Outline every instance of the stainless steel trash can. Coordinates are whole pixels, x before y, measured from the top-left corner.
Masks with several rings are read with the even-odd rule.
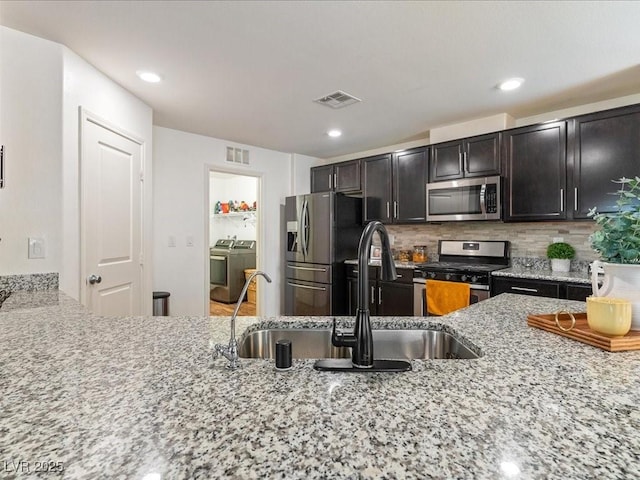
[[[153,294],[153,316],[169,316],[169,299],[170,293],[162,291],[154,291]]]

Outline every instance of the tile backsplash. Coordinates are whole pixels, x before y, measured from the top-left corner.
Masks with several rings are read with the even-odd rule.
[[[517,223],[487,222],[444,222],[440,224],[400,225],[386,225],[388,233],[394,236],[394,249],[399,250],[405,249],[410,250],[415,245],[426,245],[429,258],[436,258],[438,239],[462,240],[511,240],[511,258],[521,257],[546,258],[546,248],[557,237],[562,237],[565,242],[571,244],[576,250],[576,261],[590,262],[597,259],[597,255],[590,247],[588,237],[596,228],[595,222],[589,221],[584,222],[539,222]]]

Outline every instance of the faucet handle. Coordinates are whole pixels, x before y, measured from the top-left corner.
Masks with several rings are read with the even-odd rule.
[[[336,320],[337,319],[333,318],[331,340],[333,345],[339,347],[339,346],[352,347],[356,345],[357,341],[356,336],[352,333],[346,333],[338,332],[336,328]]]

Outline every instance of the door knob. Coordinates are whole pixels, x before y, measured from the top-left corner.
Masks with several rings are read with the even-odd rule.
[[[93,274],[88,277],[88,283],[92,285],[101,283],[102,279],[100,275],[97,275]]]

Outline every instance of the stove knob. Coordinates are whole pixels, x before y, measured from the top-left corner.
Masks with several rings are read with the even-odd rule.
[[[436,273],[434,272],[430,272],[429,275],[430,278],[434,279],[436,277]]]
[[[447,273],[445,276],[446,280],[450,280],[451,278],[451,274]]]
[[[468,276],[463,274],[461,277],[461,279],[464,283],[467,280]]]
[[[474,276],[471,277],[471,281],[474,282],[476,282],[478,279],[478,277],[474,275]]]

